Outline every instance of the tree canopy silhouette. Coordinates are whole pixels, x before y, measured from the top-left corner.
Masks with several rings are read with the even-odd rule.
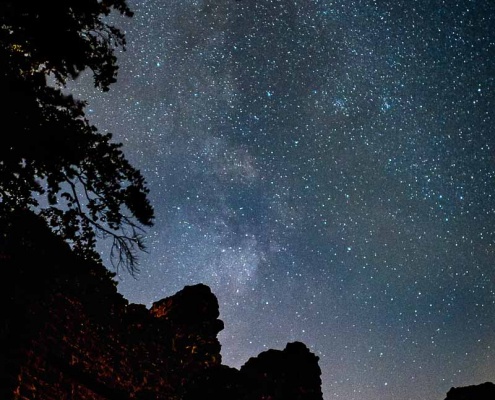
[[[0,18],[0,83],[5,101],[1,109],[3,126],[0,150],[0,218],[6,218],[21,210],[30,210],[41,216],[52,229],[67,241],[76,252],[90,259],[101,260],[95,248],[97,237],[103,237],[112,239],[111,260],[117,268],[122,264],[132,273],[137,271],[137,249],[144,249],[142,238],[143,227],[153,225],[153,210],[147,198],[148,191],[143,175],[124,158],[120,144],[113,143],[111,133],[101,134],[85,117],[85,103],[63,92],[66,83],[75,78],[84,70],[92,71],[95,86],[106,92],[115,80],[118,68],[114,51],[118,48],[125,49],[125,37],[121,31],[109,23],[107,16],[114,11],[131,18],[132,13],[124,0],[60,0],[49,3],[11,0],[2,0]]]

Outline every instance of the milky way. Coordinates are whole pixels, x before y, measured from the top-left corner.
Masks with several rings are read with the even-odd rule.
[[[154,227],[146,232],[148,252],[140,256],[141,272],[136,280],[121,271],[118,289],[131,301],[148,305],[189,285],[202,282],[210,286],[219,299],[221,316],[227,326],[220,336],[224,364],[237,367],[266,348],[283,348],[287,342],[303,341],[319,356],[325,399],[366,400],[441,400],[449,388],[495,380],[495,118],[495,3],[491,1],[285,0],[249,0],[161,1],[129,2],[136,15],[130,20],[114,19],[127,35],[127,51],[119,54],[119,78],[108,94],[95,92],[84,76],[72,89],[88,102],[87,115],[102,131],[113,131],[130,161],[146,175],[157,217]]]

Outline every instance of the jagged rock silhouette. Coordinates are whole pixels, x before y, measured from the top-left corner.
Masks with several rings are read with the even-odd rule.
[[[130,304],[117,292],[112,273],[99,264],[85,261],[73,254],[67,244],[52,234],[42,221],[27,212],[0,227],[3,278],[0,283],[1,301],[7,305],[0,329],[0,399],[76,399],[80,400],[129,399],[203,399],[207,398],[253,400],[262,398],[311,400],[322,399],[319,360],[303,343],[291,343],[283,350],[269,350],[250,360],[239,370],[221,365],[220,344],[216,336],[223,328],[217,299],[208,286],[201,284],[186,287],[174,295],[154,303],[149,310],[143,305]]]

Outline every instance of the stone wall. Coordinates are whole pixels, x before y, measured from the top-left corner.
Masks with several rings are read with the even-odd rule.
[[[175,399],[194,400],[213,398],[226,398],[244,400],[267,399],[321,399],[319,360],[302,344],[291,344],[283,351],[273,351],[247,363],[245,372],[222,365],[217,334],[224,327],[219,318],[218,301],[206,285],[187,286],[177,294],[154,303],[149,310],[143,305],[130,304],[118,293],[111,273],[100,264],[87,262],[75,256],[66,244],[52,234],[32,216],[18,218],[13,225],[0,227],[0,264],[4,279],[0,280],[0,300],[6,307],[1,319],[0,335],[0,396],[2,400],[46,400]],[[281,391],[284,386],[291,389]]]
[[[128,304],[116,294],[114,303],[105,303],[109,298],[100,294],[101,287],[88,285],[77,295],[63,291],[49,291],[28,304],[21,318],[10,322],[15,325],[17,321],[22,325],[20,335],[11,334],[9,340],[13,357],[4,375],[10,383],[5,398],[22,399],[162,399],[184,398],[188,386],[206,369],[220,365],[220,345],[216,337],[223,325],[218,319],[218,306],[216,299],[207,286],[201,285],[186,288],[177,294],[148,310],[143,306]],[[188,318],[196,322],[189,325],[180,319],[174,320],[174,312],[180,314],[181,310],[190,314]],[[189,304],[193,302],[202,306],[192,310]],[[211,311],[216,308],[217,314]]]

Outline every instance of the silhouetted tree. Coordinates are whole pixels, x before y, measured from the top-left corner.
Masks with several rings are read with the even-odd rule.
[[[102,134],[85,118],[85,103],[62,91],[67,81],[75,78],[84,70],[92,70],[95,86],[104,91],[116,80],[117,66],[114,50],[119,47],[125,50],[125,38],[121,31],[108,23],[108,15],[114,10],[125,16],[133,16],[125,0],[58,0],[47,3],[34,1],[0,0],[0,86],[4,100],[1,109],[3,115],[0,154],[0,218],[6,218],[20,210],[31,210],[43,217],[52,230],[65,239],[77,253],[91,259],[101,259],[95,249],[96,237],[106,237],[113,240],[112,259],[116,266],[124,264],[132,274],[136,271],[136,249],[144,249],[141,235],[143,226],[151,226],[153,219],[153,210],[147,198],[148,191],[143,177],[124,157],[120,145],[112,142],[110,133]]]

